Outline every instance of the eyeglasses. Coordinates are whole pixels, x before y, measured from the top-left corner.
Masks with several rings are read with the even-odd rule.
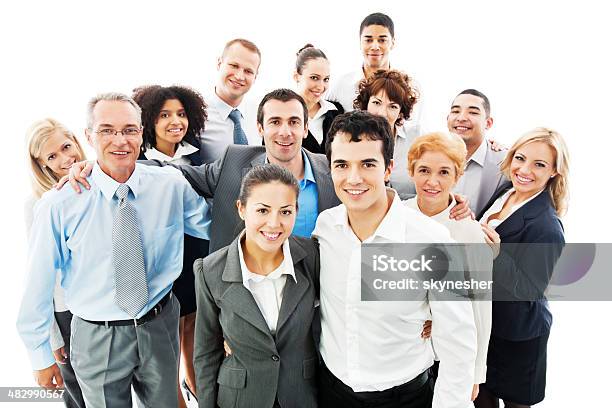
[[[102,136],[110,137],[119,134],[121,134],[126,137],[132,137],[136,136],[140,134],[143,128],[133,127],[128,127],[122,130],[117,130],[110,128],[105,128],[97,130],[94,132]]]

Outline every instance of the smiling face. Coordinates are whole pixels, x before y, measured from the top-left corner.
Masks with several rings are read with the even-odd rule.
[[[385,167],[382,149],[384,143],[380,140],[369,140],[363,136],[360,142],[351,142],[349,134],[340,132],[335,135],[331,145],[331,173],[336,194],[341,201],[346,207],[349,213],[361,213],[383,209],[383,214],[387,207],[387,199],[385,182],[390,178],[392,163],[389,167]]]
[[[529,197],[544,189],[550,179],[556,175],[555,166],[555,152],[552,147],[543,142],[536,141],[523,145],[517,149],[512,159],[510,166],[510,176],[514,189],[523,196]]]
[[[458,177],[453,160],[443,153],[438,151],[425,151],[420,158],[415,161],[413,174],[411,176],[415,184],[418,203],[421,210],[444,209],[448,206],[449,199],[451,192],[457,181]]]
[[[394,40],[391,35],[389,29],[380,25],[371,25],[364,28],[361,34],[361,49],[363,57],[364,66],[369,69],[373,70],[380,69],[389,69],[389,55],[394,45]]]
[[[156,142],[157,144],[161,143],[178,144],[184,137],[188,128],[188,119],[184,107],[178,99],[170,99],[165,101],[158,115],[155,125]]]
[[[483,101],[480,97],[469,94],[461,94],[456,97],[452,104],[450,112],[447,117],[447,125],[449,131],[458,135],[462,138],[467,145],[478,145],[482,142],[485,132],[493,126],[493,119],[487,115],[483,105]]]
[[[260,135],[264,138],[267,157],[273,163],[278,164],[283,166],[299,157],[301,151],[302,141],[308,134],[307,125],[304,124],[304,111],[302,105],[299,101],[294,99],[284,102],[270,98],[263,107],[263,125],[258,123],[258,128]]]
[[[253,244],[259,249],[268,253],[274,254],[281,250],[282,243],[291,235],[294,226],[297,213],[297,196],[294,188],[277,181],[257,185],[252,188],[244,206],[239,200],[237,203],[239,214],[245,223],[247,248]]]
[[[309,59],[302,68],[302,73],[294,72],[294,79],[297,85],[297,93],[301,95],[309,106],[318,102],[329,87],[330,69],[328,60],[323,58]]]
[[[218,61],[219,78],[215,89],[218,96],[227,103],[234,107],[240,104],[244,96],[250,89],[256,78],[258,69],[260,63],[260,59],[257,53],[246,48],[239,43],[234,43],[227,49],[222,57]]]
[[[139,114],[129,102],[101,100],[94,106],[92,120],[92,129],[86,129],[87,139],[96,152],[97,161],[103,171],[118,182],[125,182],[133,172],[142,142],[142,132]],[[119,130],[125,132],[120,134],[113,134]]]
[[[367,111],[372,114],[384,117],[388,122],[392,130],[395,130],[395,124],[400,115],[401,109],[399,104],[389,99],[386,93],[382,90],[375,95],[370,96],[367,107]]]
[[[57,131],[50,136],[41,148],[41,153],[38,159],[39,164],[48,168],[59,178],[67,175],[71,165],[76,162],[82,160],[82,158],[76,146],[75,142],[66,136],[61,131]]]

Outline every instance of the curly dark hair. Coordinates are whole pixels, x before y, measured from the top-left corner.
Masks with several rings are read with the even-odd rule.
[[[405,120],[409,119],[413,108],[419,98],[418,91],[415,89],[409,76],[397,70],[378,70],[366,79],[362,79],[359,84],[359,93],[353,103],[355,109],[367,110],[368,103],[371,96],[378,94],[382,89],[390,100],[400,105],[400,114],[396,122],[396,126],[401,126]]]
[[[164,87],[156,85],[138,87],[134,89],[132,97],[142,109],[143,143],[141,148],[143,152],[147,149],[156,147],[155,123],[164,104],[167,100],[176,99],[180,101],[184,108],[188,121],[188,128],[183,140],[200,149],[200,143],[197,136],[204,130],[207,117],[206,110],[207,106],[202,97],[198,92],[188,87],[173,85],[175,86]]]

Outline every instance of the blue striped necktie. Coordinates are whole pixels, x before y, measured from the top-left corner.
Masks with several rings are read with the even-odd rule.
[[[238,109],[235,109],[230,112],[229,117],[232,121],[234,125],[233,138],[234,144],[243,145],[248,145],[248,141],[246,136],[242,128],[240,120],[242,115]]]

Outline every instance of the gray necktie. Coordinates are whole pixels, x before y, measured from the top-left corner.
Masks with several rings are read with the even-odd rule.
[[[115,194],[118,199],[118,206],[115,213],[112,234],[113,244],[112,255],[115,272],[115,301],[120,308],[134,318],[148,302],[148,291],[141,235],[135,208],[126,200],[130,189],[126,184],[120,184]]]
[[[248,145],[248,141],[246,136],[242,128],[240,121],[241,115],[239,109],[235,109],[230,112],[229,116],[230,120],[234,123],[234,129],[233,134],[234,144],[243,145]]]

